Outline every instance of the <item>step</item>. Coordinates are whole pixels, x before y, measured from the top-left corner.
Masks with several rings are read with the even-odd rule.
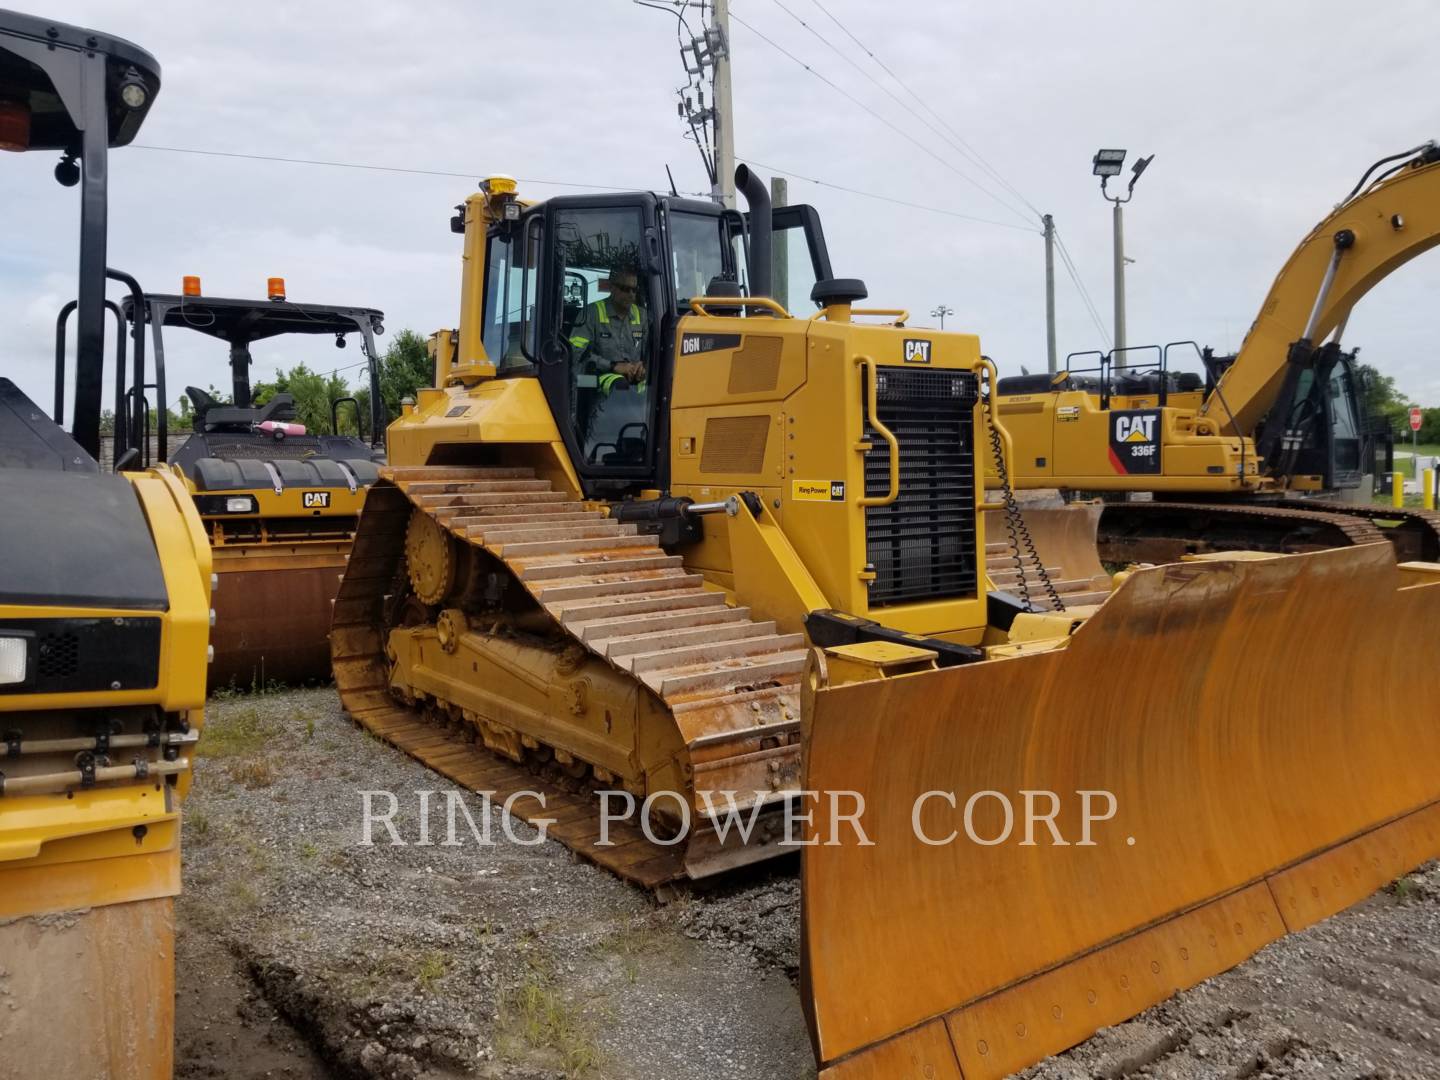
[[[619,663],[627,656],[656,651],[660,646],[683,646],[707,644],[715,645],[750,638],[775,636],[776,624],[772,621],[753,622],[741,621],[730,621],[719,624],[707,624],[680,629],[628,634],[605,639],[600,650],[605,656]]]
[[[568,627],[603,620],[616,619],[649,613],[706,608],[726,605],[724,593],[698,588],[688,592],[667,591],[623,599],[604,598],[581,600],[545,606]]]
[[[662,576],[639,577],[607,574],[598,579],[577,579],[576,583],[547,585],[536,590],[539,599],[546,604],[598,597],[616,596],[669,589],[697,588],[703,585],[704,577],[677,569],[664,571]]]
[[[709,661],[717,661],[775,653],[791,652],[805,648],[806,640],[803,634],[778,635],[767,634],[724,642],[683,645],[653,652],[638,653],[617,659],[617,665],[636,674],[664,669],[681,668]]]
[[[746,621],[750,615],[747,608],[714,607],[689,609],[676,612],[661,612],[622,618],[607,619],[571,624],[568,628],[582,641],[592,645],[611,637],[683,629],[697,626]]]
[[[628,548],[648,548],[659,551],[653,536],[620,535],[607,537],[499,544],[500,552],[508,560],[548,554],[619,551]]]
[[[720,668],[709,666],[703,670],[679,673],[658,671],[641,676],[641,680],[667,699],[675,695],[708,691],[731,691],[737,687],[800,675],[805,667],[806,650],[798,650],[735,662]]]
[[[522,581],[531,582],[584,577],[594,574],[617,574],[669,569],[683,567],[683,557],[658,553],[654,555],[620,555],[598,556],[576,560],[557,558],[553,561],[539,561],[515,568]]]

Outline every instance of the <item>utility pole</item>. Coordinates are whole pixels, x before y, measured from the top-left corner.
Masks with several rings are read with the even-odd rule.
[[[713,93],[713,104],[716,112],[715,125],[715,149],[716,181],[713,195],[725,208],[734,209],[736,205],[735,181],[734,122],[732,103],[729,0],[713,0],[713,20],[719,46],[714,51],[715,63]]]
[[[784,306],[789,307],[788,256],[788,229],[775,230],[772,242],[773,261],[772,282],[773,296]],[[770,179],[770,188],[772,207],[779,208],[788,205],[788,181],[783,177],[775,176]]]
[[[1044,228],[1045,250],[1045,292],[1048,372],[1052,375],[1057,374],[1055,302],[1054,249],[1055,235],[1053,217],[1048,213],[1041,217]]]
[[[931,312],[931,317],[938,317],[940,321],[940,328],[943,332],[944,326],[944,321],[947,315],[954,315],[954,309],[945,304],[941,304]]]

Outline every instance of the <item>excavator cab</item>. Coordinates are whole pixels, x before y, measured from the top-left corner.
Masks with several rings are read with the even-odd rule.
[[[190,781],[190,759],[203,719],[209,623],[210,553],[184,485],[165,470],[135,470],[133,455],[116,463],[126,470],[115,474],[98,466],[105,352],[106,281],[127,276],[107,267],[108,151],[133,140],[161,85],[155,58],[127,41],[61,23],[0,10],[0,147],[57,154],[56,181],[80,189],[79,297],[65,312],[77,316],[72,423],[62,430],[66,369],[57,363],[55,415],[49,418],[13,381],[0,377],[0,711],[0,962],[10,1006],[0,1025],[6,1063],[35,1076],[169,1076],[173,1042],[174,898],[180,887],[180,812]],[[18,201],[4,212],[27,213]]]

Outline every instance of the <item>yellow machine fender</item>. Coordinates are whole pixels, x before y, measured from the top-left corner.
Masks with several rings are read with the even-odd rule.
[[[1440,702],[1409,688],[1415,645],[1440,636],[1440,566],[1396,567],[1387,544],[1292,556],[1203,560],[1139,570],[1061,648],[965,666],[809,691],[804,788],[862,793],[867,847],[842,825],[837,844],[806,847],[803,854],[803,982],[817,1057],[825,1077],[1002,1077],[1233,965],[1274,939],[1348,906],[1440,850]]]

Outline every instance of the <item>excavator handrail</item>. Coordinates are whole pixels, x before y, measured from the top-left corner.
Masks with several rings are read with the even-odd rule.
[[[859,355],[854,358],[855,365],[865,369],[866,376],[864,385],[866,410],[866,419],[870,426],[885,439],[889,447],[889,489],[886,496],[869,496],[862,493],[856,504],[861,507],[882,506],[892,505],[898,498],[900,491],[900,450],[897,438],[878,418],[878,365],[874,358],[866,355]],[[856,447],[861,448],[868,446],[863,437]]]
[[[782,318],[792,318],[791,314],[780,304],[772,298],[763,296],[753,297],[704,297],[692,298],[689,303],[693,313],[705,316],[711,315],[704,305],[712,305],[718,307],[756,307],[765,309]]]

